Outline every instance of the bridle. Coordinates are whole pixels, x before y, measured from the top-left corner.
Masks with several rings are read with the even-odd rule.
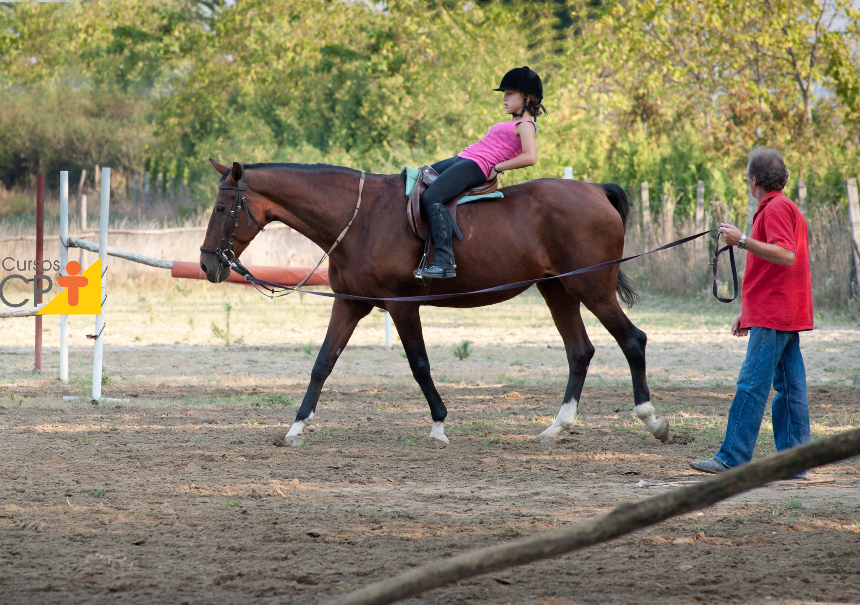
[[[261,282],[239,261],[233,250],[241,212],[246,211],[249,227],[252,219],[262,232],[264,228],[254,215],[249,206],[243,193],[245,189],[244,176],[238,182],[236,186],[220,185],[217,189],[236,190],[236,195],[231,207],[230,212],[217,248],[212,248],[201,246],[199,251],[216,254],[223,263],[237,273],[242,276],[259,291],[264,294],[260,289]],[[361,202],[366,173],[361,170],[357,201],[353,215],[332,246],[321,258],[317,264],[310,272],[298,285],[286,288],[279,286],[285,293],[280,295],[290,294],[301,287],[310,279],[323,262],[339,244],[347,233],[358,213]],[[271,287],[262,286],[271,292]],[[232,221],[232,231],[228,232]]]
[[[244,209],[247,216],[248,225],[250,228],[252,219],[262,233],[264,230],[263,226],[253,213],[248,204],[244,194],[245,189],[242,177],[236,186],[224,185],[219,185],[218,190],[235,190],[236,194],[234,199],[217,248],[200,247],[201,252],[215,253],[224,265],[232,267],[235,263],[241,266],[233,250],[238,228],[240,215]],[[232,231],[230,228],[232,222]]]

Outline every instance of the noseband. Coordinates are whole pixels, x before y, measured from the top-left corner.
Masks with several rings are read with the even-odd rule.
[[[240,214],[244,211],[247,216],[248,225],[250,228],[252,219],[262,232],[264,228],[252,212],[244,196],[245,187],[242,178],[236,186],[220,185],[218,190],[236,190],[236,195],[230,209],[230,212],[217,248],[200,247],[200,251],[216,254],[225,266],[229,266],[238,261],[233,250],[239,223]],[[231,232],[229,225],[233,223]]]

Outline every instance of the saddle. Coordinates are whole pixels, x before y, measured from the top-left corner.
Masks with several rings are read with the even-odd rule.
[[[423,194],[439,175],[430,165],[424,165],[418,171],[418,178],[407,199],[407,216],[410,226],[420,239],[426,241],[429,233],[429,227],[421,211],[420,200]],[[481,196],[487,195],[496,191],[498,187],[498,179],[495,177],[478,186],[465,190],[444,204],[450,215],[453,227],[453,233],[460,240],[464,239],[457,223],[456,212],[458,202],[464,197]]]

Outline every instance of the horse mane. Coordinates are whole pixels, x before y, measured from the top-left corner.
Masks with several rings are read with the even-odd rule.
[[[340,170],[352,172],[359,172],[356,170],[348,167],[319,163],[313,164],[291,163],[257,163],[253,164],[247,164],[243,166],[244,170],[266,169],[273,170],[286,170],[316,173],[317,172],[333,170]]]

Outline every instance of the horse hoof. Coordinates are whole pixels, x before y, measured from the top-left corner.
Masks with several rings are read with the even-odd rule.
[[[668,421],[665,417],[659,416],[656,418],[661,422],[653,434],[655,438],[662,442],[668,441],[669,437],[669,425]]]
[[[304,444],[304,437],[301,435],[296,435],[292,436],[286,436],[284,439],[284,443],[291,446],[296,447],[300,446]]]
[[[545,430],[539,435],[539,439],[540,443],[553,444],[560,441],[563,433],[571,428],[571,426],[560,426],[553,424]]]
[[[445,448],[449,444],[449,440],[444,436],[444,441],[439,438],[431,436],[428,439],[431,445],[435,448]]]

